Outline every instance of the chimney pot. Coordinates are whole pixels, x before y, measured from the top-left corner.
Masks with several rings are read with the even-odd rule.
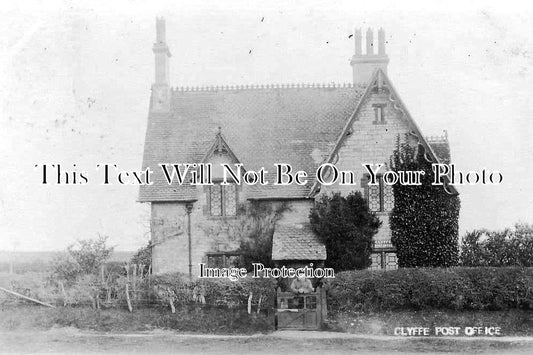
[[[155,84],[164,85],[169,85],[169,58],[171,55],[168,47],[166,43],[166,31],[165,20],[161,17],[156,17],[156,42],[153,47],[153,51],[155,56]]]
[[[373,55],[373,32],[371,28],[368,28],[367,32],[366,33],[366,55]]]
[[[156,17],[156,43],[165,43],[166,41],[166,34],[165,21],[164,17]]]
[[[369,27],[366,32],[366,52],[364,55],[361,50],[361,32],[358,28],[354,31],[355,45],[355,53],[352,57],[350,64],[353,70],[353,82],[354,86],[362,84],[368,84],[375,70],[379,68],[385,73],[387,73],[387,67],[389,59],[385,51],[385,32],[382,27],[378,31],[378,44],[377,53],[374,55],[374,47],[373,30]]]
[[[153,51],[155,59],[155,80],[152,86],[152,97],[151,110],[155,112],[156,111],[167,112],[170,108],[170,98],[169,75],[169,58],[171,55],[168,47],[166,43],[165,19],[161,17],[156,17],[156,41],[153,46]]]
[[[354,31],[355,49],[355,55],[359,55],[358,56],[362,55],[362,40],[361,29],[355,29]]]
[[[385,55],[385,33],[383,29],[384,28],[380,28],[378,32],[378,54],[381,55]]]

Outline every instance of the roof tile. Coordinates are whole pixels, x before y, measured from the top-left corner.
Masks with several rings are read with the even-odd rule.
[[[317,235],[313,231],[310,224],[291,225],[280,224],[276,225],[273,237],[272,256],[273,260],[326,260],[326,249],[324,244],[319,240]]]
[[[309,173],[311,182],[303,186],[292,184],[287,186],[259,185],[250,188],[248,196],[252,198],[297,198],[306,197],[312,185],[315,171],[331,151],[346,122],[355,110],[364,91],[364,87],[298,87],[221,90],[187,91],[172,90],[171,112],[166,114],[152,112],[149,117],[143,159],[143,169],[149,167],[153,172],[153,185],[141,186],[139,200],[143,202],[156,201],[189,200],[197,198],[196,186],[167,185],[158,163],[199,163],[212,144],[219,126],[229,145],[246,170],[257,170],[264,166],[269,172],[274,169],[273,163],[289,163],[296,170],[303,170]]]

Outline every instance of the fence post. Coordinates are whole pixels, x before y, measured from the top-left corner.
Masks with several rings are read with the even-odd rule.
[[[173,297],[169,297],[169,301],[171,309],[171,312],[174,314],[176,310],[174,304],[174,299]]]
[[[248,314],[251,314],[251,303],[253,295],[251,291],[248,298],[248,306],[247,308]]]
[[[132,307],[131,301],[129,295],[129,289],[128,280],[126,280],[125,290],[126,292],[126,298],[129,312],[132,313],[133,310]]]
[[[43,302],[38,300],[21,294],[14,291],[9,290],[2,287],[0,287],[0,290],[16,296],[45,306],[52,308],[56,308],[55,306],[48,303]]]
[[[261,306],[262,299],[262,295],[260,295],[258,302],[257,310],[257,314],[259,314]]]
[[[65,307],[67,304],[67,295],[62,280],[59,280],[59,284],[60,288],[63,298],[63,306]]]

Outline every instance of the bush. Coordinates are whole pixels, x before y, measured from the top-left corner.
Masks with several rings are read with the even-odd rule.
[[[113,248],[106,246],[107,237],[103,236],[93,239],[80,240],[68,247],[66,252],[57,256],[52,263],[54,277],[67,283],[74,283],[78,277],[83,277],[87,275],[98,275],[102,266],[113,252]]]
[[[461,262],[463,266],[524,266],[529,267],[533,266],[533,226],[527,224],[517,223],[513,229],[507,229],[499,231],[475,230],[467,233],[462,239],[461,252]]]
[[[335,279],[328,281],[326,285],[328,292],[328,304],[333,311],[378,311],[401,310],[439,309],[462,310],[506,310],[514,308],[527,309],[533,309],[533,268],[508,267],[504,268],[471,268],[457,267],[445,269],[430,268],[410,269],[402,269],[387,271],[352,271],[337,273]]]
[[[144,280],[144,287],[153,291],[152,296],[159,304],[169,307],[171,299],[176,306],[183,306],[193,303],[199,303],[214,306],[238,307],[247,304],[250,293],[252,293],[252,302],[255,306],[259,305],[259,299],[261,299],[260,308],[274,308],[276,293],[276,281],[272,279],[256,279],[249,277],[235,281],[231,281],[227,279],[201,279],[189,280],[185,275],[177,273],[172,274],[154,275]]]
[[[149,242],[146,246],[142,247],[132,256],[131,261],[130,259],[131,264],[142,265],[145,267],[142,271],[143,275],[144,275],[148,274],[151,269],[150,268],[152,261],[152,248],[150,243]]]
[[[372,239],[381,225],[381,221],[369,210],[368,203],[359,192],[352,192],[345,197],[339,193],[335,193],[330,196],[324,195],[316,201],[315,205],[310,214],[310,222],[314,231],[326,246],[327,257],[325,265],[338,271],[368,268],[371,264]]]

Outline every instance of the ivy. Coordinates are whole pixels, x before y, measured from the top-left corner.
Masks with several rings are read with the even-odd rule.
[[[409,144],[407,138],[401,144],[398,136],[397,148],[391,157],[391,170],[396,172],[403,171],[424,171],[425,175],[421,176],[421,185],[405,185],[397,184],[393,185],[395,204],[390,216],[390,226],[392,234],[391,242],[397,248],[398,263],[400,267],[447,267],[457,265],[458,261],[458,221],[460,205],[460,201],[457,195],[448,194],[442,186],[432,185],[433,177],[432,165],[424,157],[425,150],[421,146],[417,149]]]
[[[239,260],[239,267],[247,268],[249,272],[253,267],[252,263],[261,263],[267,267],[275,267],[272,258],[272,248],[273,236],[276,222],[280,219],[284,212],[290,209],[288,202],[272,202],[250,201],[246,206],[242,208],[240,215],[241,219],[239,234],[240,244],[238,251],[241,256]]]

